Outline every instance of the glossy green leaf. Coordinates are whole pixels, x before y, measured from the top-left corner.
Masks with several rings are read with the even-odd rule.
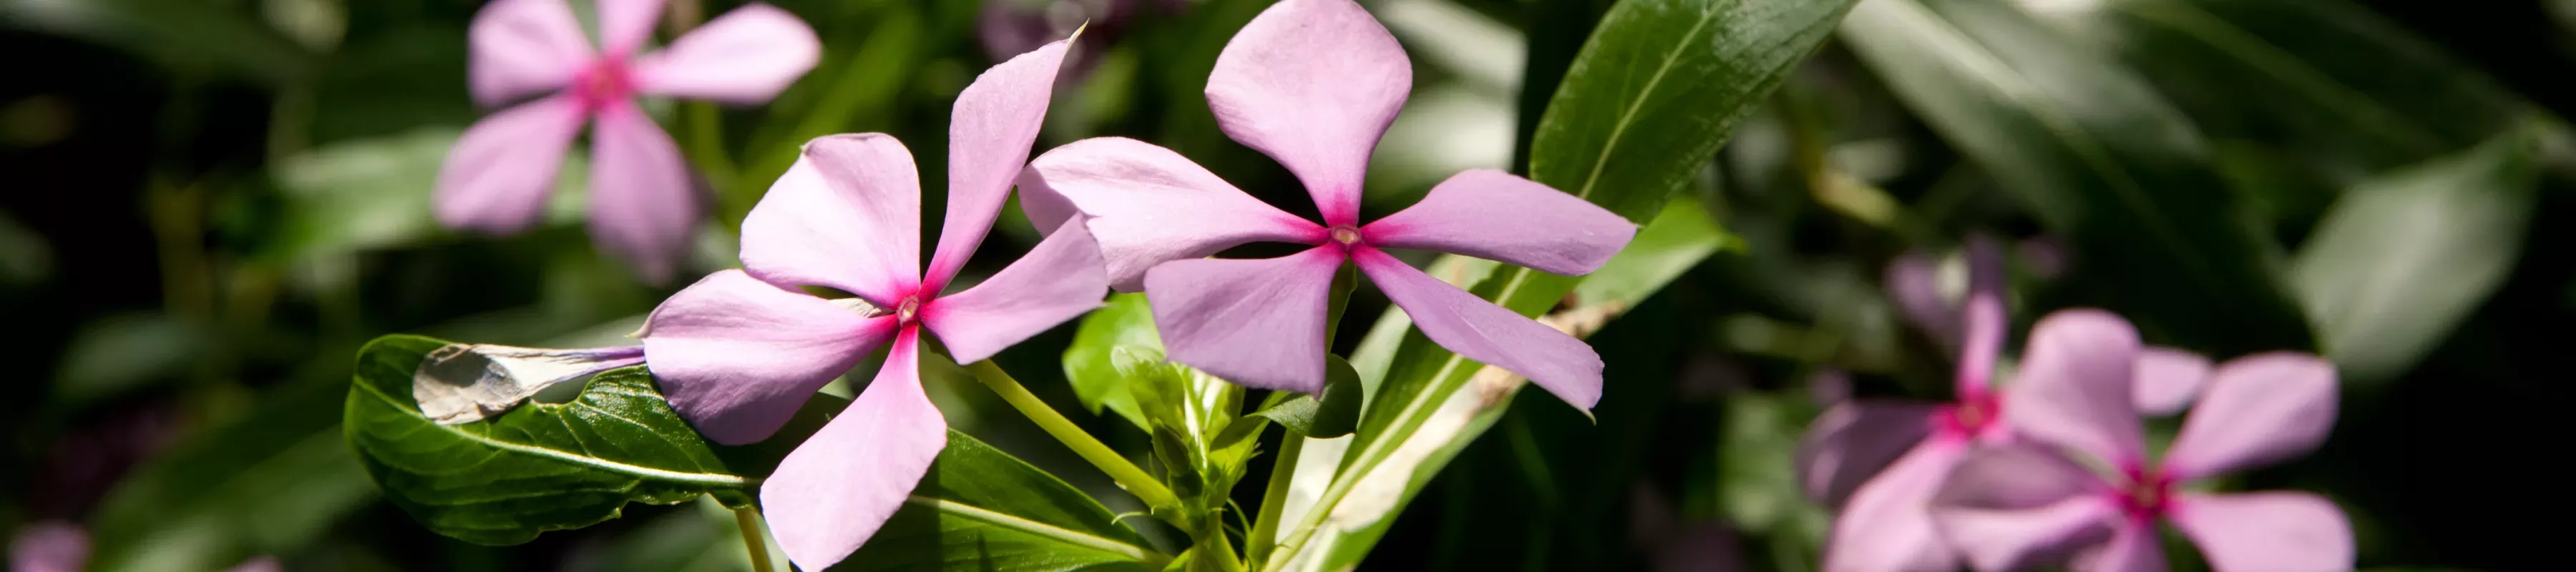
[[[906,503],[868,542],[841,567],[862,570],[939,570],[966,569],[1008,572],[1085,570],[1150,569],[1167,563],[1171,557],[1154,552],[1134,531],[1120,524],[1113,513],[1062,481],[965,434],[950,431],[946,447]]]
[[[1738,122],[1756,108],[1828,35],[1853,2],[1793,0],[1632,0],[1612,6],[1567,70],[1532,137],[1530,177],[1642,223],[1651,219],[1709,162]],[[1481,432],[1506,400],[1461,390],[1482,366],[1451,353],[1411,329],[1376,329],[1402,341],[1362,340],[1361,348],[1393,346],[1393,358],[1355,355],[1352,363],[1370,366],[1386,358],[1386,371],[1372,390],[1356,436],[1349,442],[1307,447],[1307,455],[1322,455],[1338,464],[1299,465],[1300,479],[1330,479],[1314,507],[1302,507],[1308,523],[1338,522],[1306,540],[1295,526],[1272,560],[1335,568],[1355,562],[1375,542],[1390,514],[1420,490],[1421,476],[1438,471],[1464,442]],[[1582,278],[1551,275],[1516,267],[1500,267],[1469,291],[1524,315],[1536,315],[1558,305]],[[1378,482],[1367,503],[1341,505],[1365,481]],[[1416,435],[1436,418],[1444,420],[1424,435]]]
[[[569,403],[531,402],[485,421],[441,426],[422,416],[411,395],[414,376],[428,353],[449,344],[436,339],[398,335],[379,338],[359,352],[358,370],[346,400],[346,438],[389,499],[431,530],[468,542],[498,546],[527,542],[543,531],[578,528],[615,518],[629,501],[668,505],[712,493],[732,506],[748,505],[754,479],[736,472],[661,398],[649,373],[641,366],[600,373]]]
[[[2516,264],[2537,198],[2536,144],[2526,131],[2511,134],[2474,149],[2386,175],[2351,189],[2331,209],[2293,261],[2291,277],[2320,333],[2328,355],[2348,381],[2386,381],[2404,373],[2501,286]]]
[[[1128,376],[1119,370],[1113,355],[1114,349],[1123,346],[1153,350],[1159,354],[1163,347],[1156,330],[1146,296],[1141,293],[1121,293],[1110,296],[1104,306],[1086,315],[1079,325],[1073,342],[1065,351],[1063,362],[1065,376],[1083,405],[1095,415],[1106,408],[1140,428],[1148,427],[1147,420],[1137,406],[1136,399],[1127,389]]]
[[[2050,230],[2073,240],[2076,272],[2101,292],[2079,302],[2105,306],[2136,321],[2152,338],[2227,354],[2268,349],[2303,349],[2312,345],[2305,323],[2277,277],[2277,248],[2257,233],[2242,205],[2210,163],[2206,144],[2182,114],[2156,96],[2145,80],[1999,0],[1880,0],[1854,8],[1841,36],[1911,110],[2024,204]]]

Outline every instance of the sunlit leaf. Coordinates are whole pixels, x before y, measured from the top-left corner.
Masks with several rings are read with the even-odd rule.
[[[1152,569],[1169,561],[1097,502],[1054,477],[962,433],[950,431],[947,445],[905,504],[858,552],[836,569],[879,570],[936,570],[967,569],[1003,572],[1025,572],[1100,569]]]
[[[1065,376],[1086,409],[1095,414],[1106,408],[1142,429],[1149,426],[1137,404],[1135,396],[1127,389],[1128,377],[1117,368],[1113,353],[1115,348],[1122,346],[1154,350],[1158,354],[1163,348],[1145,295],[1141,293],[1112,294],[1104,306],[1086,315],[1081,321],[1071,345],[1064,351],[1063,364]]]

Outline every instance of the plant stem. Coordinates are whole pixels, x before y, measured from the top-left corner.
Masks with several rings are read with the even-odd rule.
[[[1150,507],[1182,508],[1179,498],[1148,473],[1093,437],[1029,392],[1013,378],[988,359],[965,366],[966,370],[1052,436],[1104,472]]]
[[[1255,524],[1246,534],[1248,560],[1258,566],[1264,563],[1276,545],[1276,533],[1305,439],[1293,431],[1283,431],[1282,445],[1268,480]]]
[[[753,572],[771,572],[773,569],[770,561],[765,538],[761,531],[761,517],[757,509],[747,507],[735,509],[738,526],[743,537],[752,567]]]

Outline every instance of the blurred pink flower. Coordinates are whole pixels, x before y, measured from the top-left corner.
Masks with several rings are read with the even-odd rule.
[[[636,95],[655,95],[746,103],[766,102],[816,64],[821,50],[813,31],[789,12],[764,4],[752,4],[723,15],[674,40],[664,51],[638,54],[663,8],[664,0],[598,0],[602,49],[594,51],[564,0],[494,0],[479,12],[471,27],[470,86],[476,102],[493,107],[530,94],[552,93],[483,118],[463,133],[440,170],[435,203],[438,218],[449,227],[499,234],[520,231],[538,219],[564,156],[581,126],[593,125],[589,206],[592,236],[605,252],[624,260],[651,282],[667,280],[691,240],[701,209],[683,155],[670,137],[633,102]]]
[[[1625,246],[1637,229],[1633,223],[1573,195],[1497,170],[1467,170],[1437,185],[1416,205],[1364,226],[1357,223],[1362,182],[1370,152],[1401,107],[1413,82],[1408,57],[1387,30],[1351,0],[1288,0],[1269,7],[1244,27],[1219,55],[1205,91],[1219,126],[1232,138],[1281,162],[1301,180],[1325,220],[1321,226],[1263,203],[1168,149],[1125,138],[1092,138],[1052,150],[1035,160],[1023,180],[1023,199],[1033,223],[1050,230],[1078,211],[1093,217],[1088,224],[1101,243],[1114,288],[1147,292],[1172,359],[1243,385],[1313,393],[1325,383],[1325,323],[1331,281],[1345,261],[1355,262],[1428,337],[1460,355],[1519,374],[1577,407],[1589,409],[1599,400],[1602,364],[1591,348],[1572,337],[1413,269],[1381,248],[1424,249],[1482,257],[1558,274],[1588,274]],[[1273,259],[1204,259],[1226,248],[1259,240],[1315,245],[1301,253]]]
[[[2073,310],[2050,315],[2035,326],[2030,354],[2016,382],[2004,390],[2016,405],[2003,413],[2022,441],[1969,452],[1935,495],[1931,512],[1941,534],[1975,569],[2019,570],[2071,560],[2075,570],[2141,572],[2167,569],[2157,538],[2157,520],[2173,522],[2218,571],[2289,572],[2348,570],[2353,566],[2354,546],[2348,522],[2332,502],[2313,494],[2294,492],[2215,494],[2183,491],[2179,485],[2304,454],[2326,439],[2337,408],[2334,367],[2314,355],[2280,352],[2247,356],[2216,366],[2207,376],[2206,392],[2161,460],[2148,459],[2133,388],[2141,349],[2135,330],[2121,318],[2101,311]]]
[[[748,216],[743,227],[741,269],[718,272],[675,294],[650,315],[643,337],[648,363],[675,409],[709,438],[728,445],[759,441],[776,432],[810,395],[891,341],[884,366],[847,409],[786,457],[761,488],[762,505],[783,549],[804,570],[822,570],[854,552],[897,510],[945,444],[946,421],[923,392],[918,367],[920,329],[935,332],[958,363],[973,363],[1099,305],[1107,286],[1097,246],[1079,224],[1049,236],[1016,263],[963,292],[941,295],[989,231],[1038,133],[1067,43],[1061,40],[998,64],[959,94],[951,119],[947,218],[926,273],[920,263],[920,187],[912,157],[903,145],[882,133],[816,138]],[[806,294],[798,286],[826,286],[857,295],[856,299],[830,300]]]
[[[11,572],[78,572],[85,569],[92,554],[93,547],[87,531],[76,524],[60,521],[43,521],[30,524],[18,531],[10,546],[9,564]],[[281,569],[277,560],[270,556],[257,556],[230,568],[225,572],[276,572]]]

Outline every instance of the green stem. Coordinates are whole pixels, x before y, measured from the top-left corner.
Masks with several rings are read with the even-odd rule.
[[[1180,509],[1181,503],[1177,496],[1150,475],[1058,413],[988,359],[965,366],[966,370],[1049,434],[1108,475],[1149,506]]]
[[[1304,438],[1292,431],[1283,431],[1282,445],[1270,475],[1255,524],[1246,534],[1248,560],[1256,564],[1265,562],[1276,545],[1276,531],[1301,453]]]
[[[743,537],[752,567],[753,572],[771,572],[773,569],[770,561],[765,538],[761,531],[761,516],[756,509],[748,507],[735,509],[738,526]]]

